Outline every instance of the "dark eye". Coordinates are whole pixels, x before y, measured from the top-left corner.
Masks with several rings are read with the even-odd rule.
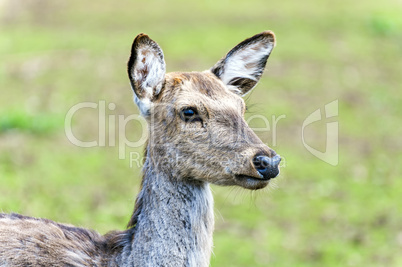
[[[191,107],[188,107],[181,110],[180,115],[181,119],[186,122],[190,122],[201,121],[201,119],[196,109]]]

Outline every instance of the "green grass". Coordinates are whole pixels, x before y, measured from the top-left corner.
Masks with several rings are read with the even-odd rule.
[[[168,71],[182,70],[187,71],[207,69],[242,39],[267,29],[273,30],[277,37],[277,46],[271,56],[261,82],[247,100],[250,109],[247,115],[260,114],[267,117],[287,115],[277,123],[276,143],[273,147],[272,131],[258,132],[259,136],[285,158],[281,174],[268,189],[252,193],[242,189],[213,187],[216,204],[216,227],[211,266],[402,266],[402,230],[402,157],[401,126],[402,106],[401,77],[402,31],[402,5],[394,1],[303,1],[271,2],[261,1],[144,1],[136,3],[127,0],[116,2],[109,1],[85,2],[32,1],[16,5],[8,0],[0,8],[0,210],[47,218],[95,229],[103,233],[113,229],[123,229],[128,221],[140,183],[140,167],[130,167],[129,159],[119,159],[117,147],[78,148],[69,142],[64,134],[64,116],[73,105],[84,101],[116,103],[116,110],[107,110],[106,115],[138,113],[133,103],[125,68],[132,39],[140,32],[147,32],[164,50]],[[301,140],[301,126],[308,115],[336,98],[339,103],[339,162],[338,166],[332,166],[316,158],[307,151]],[[73,117],[74,134],[86,141],[98,140],[97,110],[87,109]],[[307,141],[313,147],[323,150],[325,146],[325,121],[306,127]],[[132,125],[130,137],[135,141],[140,137],[138,126]],[[125,151],[141,153],[142,148]],[[262,124],[257,121],[253,121],[254,127]]]

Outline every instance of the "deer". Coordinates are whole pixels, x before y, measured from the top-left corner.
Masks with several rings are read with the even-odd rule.
[[[129,80],[134,94],[134,101],[148,124],[148,141],[145,149],[141,188],[135,202],[135,206],[126,230],[108,232],[104,236],[94,231],[45,219],[34,218],[14,213],[0,213],[0,266],[192,266],[209,266],[213,243],[214,217],[214,203],[210,185],[237,186],[251,190],[258,190],[267,186],[272,179],[278,176],[281,157],[273,150],[263,143],[247,124],[244,118],[246,106],[242,97],[253,89],[261,78],[268,58],[275,45],[275,34],[270,31],[264,31],[241,42],[231,50],[210,69],[202,72],[166,72],[164,55],[159,45],[144,33],[135,36],[127,66]]]

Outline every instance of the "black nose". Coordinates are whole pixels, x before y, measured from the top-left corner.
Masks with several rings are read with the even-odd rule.
[[[265,179],[275,178],[279,173],[279,164],[281,160],[280,156],[276,155],[271,158],[266,156],[261,155],[257,155],[253,160],[253,163],[256,169],[264,178]]]

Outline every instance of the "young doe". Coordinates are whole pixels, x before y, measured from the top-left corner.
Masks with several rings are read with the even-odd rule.
[[[260,140],[247,125],[243,117],[246,108],[241,96],[246,94],[256,85],[262,74],[269,56],[275,44],[274,34],[270,31],[265,31],[241,42],[209,70],[202,72],[178,72],[165,74],[165,65],[163,53],[158,44],[144,34],[140,34],[134,39],[128,64],[128,74],[134,93],[135,102],[150,125],[149,138],[145,153],[142,186],[127,230],[111,232],[103,236],[93,231],[58,223],[45,219],[38,219],[15,214],[0,214],[0,266],[198,266],[209,266],[212,244],[212,235],[214,226],[213,201],[209,183],[220,185],[236,185],[253,190],[264,188],[279,172],[280,157]]]

